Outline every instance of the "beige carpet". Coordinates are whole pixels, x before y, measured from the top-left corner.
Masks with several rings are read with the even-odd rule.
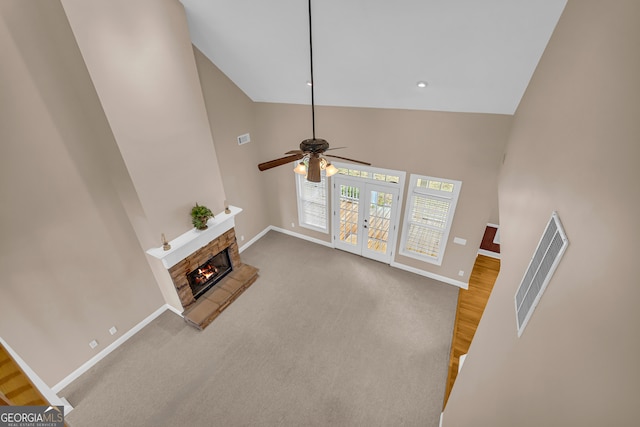
[[[442,406],[456,304],[457,288],[354,255],[274,232],[270,232],[241,254],[243,261],[260,268],[260,278],[202,333],[185,324],[179,316],[167,311],[61,392],[76,409],[66,418],[72,427],[123,426],[410,426],[437,427]]]

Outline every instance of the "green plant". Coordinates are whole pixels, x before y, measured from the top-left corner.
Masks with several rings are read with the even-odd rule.
[[[195,228],[202,230],[207,229],[207,221],[212,218],[214,218],[214,215],[210,209],[205,206],[202,206],[197,204],[192,208],[191,212],[192,222]]]

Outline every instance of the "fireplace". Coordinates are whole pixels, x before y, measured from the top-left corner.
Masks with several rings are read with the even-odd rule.
[[[169,271],[182,305],[185,310],[189,309],[195,304],[197,299],[203,300],[205,296],[219,287],[243,264],[240,259],[238,247],[235,236],[235,230],[231,228],[200,248],[191,253],[171,267]],[[220,274],[206,278],[210,271],[217,268]],[[201,268],[206,274],[198,273]],[[213,267],[209,266],[209,261],[213,262]]]
[[[194,298],[197,300],[206,292],[210,289],[232,270],[231,263],[228,252],[228,248],[225,249],[212,257],[192,271],[187,274],[187,279]]]
[[[234,216],[241,212],[240,208],[230,206],[229,211],[221,212],[208,222],[208,228],[204,230],[191,229],[169,242],[168,249],[161,246],[147,250],[148,254],[160,260],[168,271],[184,311],[182,313],[184,320],[191,325],[202,330],[218,316],[250,286],[255,282],[258,276],[258,269],[242,262],[240,258],[234,227]]]

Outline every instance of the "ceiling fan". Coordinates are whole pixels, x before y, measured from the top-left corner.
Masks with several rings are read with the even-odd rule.
[[[299,145],[299,149],[286,152],[287,156],[258,164],[259,171],[263,171],[295,161],[301,160],[294,172],[305,175],[307,180],[311,182],[321,182],[321,171],[324,169],[327,177],[333,175],[339,171],[325,157],[330,157],[349,161],[365,165],[370,165],[370,163],[339,156],[324,154],[327,151],[344,147],[329,148],[329,144],[325,139],[316,138],[315,131],[315,110],[314,95],[313,62],[312,25],[311,14],[311,0],[308,1],[309,11],[309,35],[310,57],[310,75],[312,118],[312,138],[303,140]]]

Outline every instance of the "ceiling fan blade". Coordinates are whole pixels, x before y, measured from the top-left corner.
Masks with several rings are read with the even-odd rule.
[[[329,157],[336,158],[344,160],[365,165],[371,165],[371,163],[366,162],[352,159],[344,157],[332,155],[325,155],[325,157]]]
[[[349,147],[344,147],[345,146],[341,147],[335,147],[329,148],[326,150],[325,151],[335,150],[340,149],[348,148]]]
[[[290,151],[289,151],[283,154],[301,154],[305,153],[301,150],[292,150]]]
[[[258,164],[258,170],[263,171],[279,166],[301,159],[303,156],[303,154],[294,154],[288,156],[262,163]]]

